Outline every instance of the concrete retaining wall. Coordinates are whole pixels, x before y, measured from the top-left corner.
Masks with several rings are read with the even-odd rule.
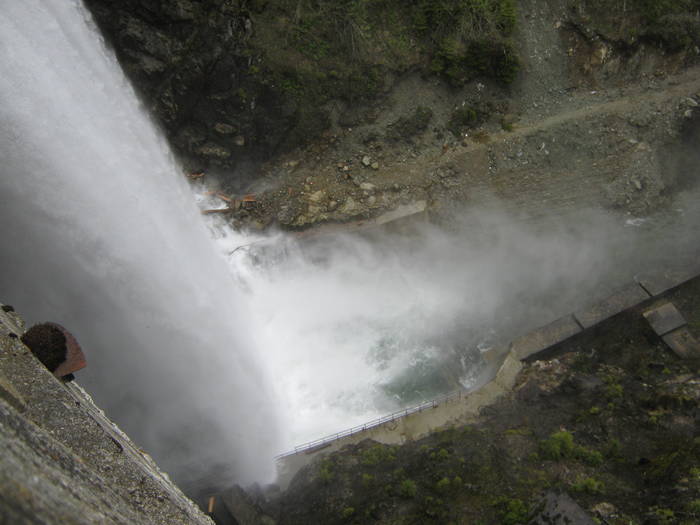
[[[425,409],[376,425],[371,425],[343,437],[316,441],[310,447],[301,446],[295,451],[278,457],[278,484],[284,490],[298,470],[310,463],[317,457],[339,450],[345,446],[369,439],[386,444],[399,444],[424,437],[437,430],[468,422],[479,415],[480,409],[493,403],[511,390],[522,367],[521,361],[536,359],[542,352],[554,349],[557,345],[611,317],[663,294],[700,274],[700,265],[686,269],[645,274],[636,276],[634,282],[630,283],[600,302],[586,306],[574,313],[567,315],[516,339],[505,349],[496,348],[483,355],[487,361],[495,362],[497,371],[494,377],[479,389],[442,400]]]

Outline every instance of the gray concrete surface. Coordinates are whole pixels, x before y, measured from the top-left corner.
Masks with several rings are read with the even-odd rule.
[[[686,321],[682,315],[672,303],[665,303],[642,313],[657,335],[662,336],[686,324]]]
[[[18,315],[3,311],[0,315],[0,447],[3,451],[0,457],[0,523],[9,525],[34,524],[209,524],[213,523],[158,468],[151,458],[141,450],[96,407],[87,393],[77,383],[63,383],[52,375],[17,338],[8,334],[22,334],[23,324]]]
[[[574,316],[583,328],[589,328],[608,318],[629,308],[649,298],[650,294],[642,287],[635,283],[631,283],[604,300],[581,311],[575,313]]]
[[[540,352],[582,331],[582,329],[572,315],[567,315],[516,339],[511,346],[511,350],[515,356],[522,360],[532,355]]]

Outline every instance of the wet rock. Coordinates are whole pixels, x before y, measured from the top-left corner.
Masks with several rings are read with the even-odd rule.
[[[342,213],[348,215],[353,215],[359,213],[360,209],[358,203],[350,196],[348,196],[343,204],[339,210]]]
[[[564,493],[559,494],[553,491],[549,491],[539,505],[537,510],[533,518],[527,525],[595,525],[595,522],[586,513],[568,494]]]
[[[228,124],[222,123],[217,123],[213,126],[216,132],[221,134],[228,135],[232,134],[235,132],[235,128],[232,126]]]
[[[221,494],[224,503],[231,514],[239,525],[274,525],[276,522],[271,518],[263,513],[260,508],[244,490],[237,485]]]
[[[386,130],[386,138],[390,140],[397,141],[402,140],[407,141],[425,131],[428,127],[433,115],[432,109],[419,105],[411,115],[403,116],[389,125]]]
[[[615,506],[610,503],[606,502],[600,502],[592,507],[591,510],[596,516],[605,520],[613,518],[617,515],[617,510]]]
[[[231,156],[231,152],[227,149],[222,146],[212,143],[208,143],[200,147],[195,151],[200,155],[205,157],[217,159],[227,159]]]
[[[324,190],[319,190],[309,195],[308,198],[311,201],[315,203],[319,203],[323,201],[325,199],[326,195],[326,191]]]
[[[286,205],[281,207],[281,208],[277,214],[277,220],[282,224],[291,224],[296,216],[295,210],[289,205]]]

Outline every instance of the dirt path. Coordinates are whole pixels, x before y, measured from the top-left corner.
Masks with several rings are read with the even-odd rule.
[[[409,141],[396,143],[376,137],[394,117],[420,100],[438,108],[433,119],[447,119],[447,109],[461,100],[439,86],[410,77],[388,99],[375,122],[357,129],[339,129],[322,142],[267,166],[259,184],[251,190],[259,196],[255,205],[234,216],[234,223],[262,228],[278,225],[286,229],[304,229],[325,223],[341,223],[371,218],[400,206],[426,200],[433,215],[450,214],[488,199],[496,199],[509,212],[534,216],[587,207],[614,209],[633,216],[643,216],[668,206],[681,186],[677,181],[683,177],[668,156],[679,156],[679,148],[700,98],[700,66],[673,75],[642,77],[638,82],[618,87],[565,91],[558,76],[550,106],[543,106],[542,80],[527,80],[515,89],[513,101],[520,112],[511,130],[505,132],[499,123],[491,120],[458,141],[438,126]],[[528,75],[538,75],[536,67]],[[489,90],[478,84],[476,90]]]

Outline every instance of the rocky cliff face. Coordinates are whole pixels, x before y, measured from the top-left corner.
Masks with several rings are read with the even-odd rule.
[[[229,217],[235,225],[304,229],[321,223],[365,220],[405,205],[426,202],[430,211],[457,209],[482,189],[526,211],[556,206],[569,195],[572,169],[586,205],[602,206],[639,214],[664,207],[678,170],[666,167],[665,152],[674,146],[698,102],[694,73],[684,74],[700,57],[696,0],[657,3],[644,0],[565,2],[549,0],[492,0],[481,2],[426,0],[410,3],[389,1],[219,0],[204,3],[180,0],[162,2],[86,0],[109,43],[190,172],[205,172],[204,185],[226,190],[228,201],[254,191],[255,201],[232,205]],[[519,182],[540,178],[548,172],[533,201],[525,198]]]
[[[256,82],[253,97],[242,96],[251,81],[249,72],[254,58],[247,52],[251,28],[250,12],[238,2],[222,0],[203,3],[177,0],[156,3],[138,0],[129,0],[117,3],[98,0],[88,0],[87,4],[108,40],[113,46],[123,67],[179,154],[193,171],[216,166],[232,167],[244,160],[268,156],[279,145],[287,130],[284,112],[274,91]]]
[[[515,1],[499,0],[471,5],[445,0],[407,5],[403,2],[218,0],[207,2],[171,0],[156,3],[140,0],[117,2],[86,0],[87,4],[125,69],[175,147],[192,170],[232,168],[307,144],[335,124],[348,127],[373,117],[372,103],[393,87],[395,78],[412,69],[457,87],[479,76],[505,83],[512,81],[519,63],[510,37],[515,25]]]

